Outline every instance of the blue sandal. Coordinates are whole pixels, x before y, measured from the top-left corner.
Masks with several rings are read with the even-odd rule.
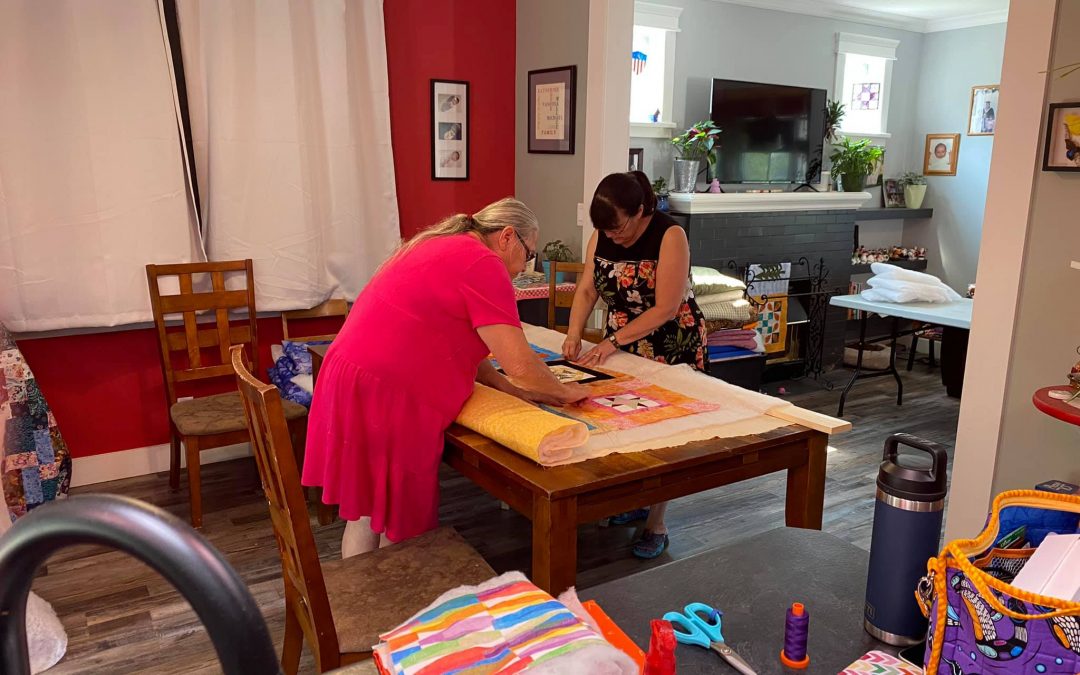
[[[644,508],[626,512],[613,516],[609,520],[609,525],[620,526],[644,520],[649,516],[649,508]]]
[[[670,544],[668,534],[658,534],[645,530],[638,541],[633,546],[632,551],[634,556],[641,559],[654,559],[663,554]]]

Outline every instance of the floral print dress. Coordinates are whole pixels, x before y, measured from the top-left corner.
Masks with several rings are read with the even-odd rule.
[[[668,228],[680,226],[665,213],[657,211],[641,237],[628,247],[616,244],[603,234],[599,235],[594,258],[594,283],[599,296],[608,308],[606,335],[610,335],[656,304],[656,276],[662,240]],[[700,371],[708,372],[705,319],[695,300],[691,281],[688,275],[683,301],[674,319],[664,324],[645,337],[621,348],[626,351],[661,363],[672,364],[688,364]]]

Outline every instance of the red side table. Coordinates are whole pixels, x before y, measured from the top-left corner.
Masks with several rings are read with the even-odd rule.
[[[1066,385],[1058,385],[1039,389],[1035,392],[1032,398],[1035,407],[1042,412],[1062,421],[1075,425],[1080,427],[1080,408],[1064,401],[1050,397],[1049,392],[1054,391],[1067,391],[1075,393],[1073,389]]]

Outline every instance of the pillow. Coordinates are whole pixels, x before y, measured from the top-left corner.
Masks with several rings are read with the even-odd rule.
[[[743,290],[747,287],[742,280],[722,274],[717,270],[705,267],[691,267],[691,276],[694,289],[696,295],[708,295],[721,293],[732,290]]]
[[[887,278],[915,283],[931,285],[941,285],[943,282],[938,278],[932,275],[906,269],[893,265],[885,263],[871,263],[871,269],[874,274]]]
[[[951,301],[944,291],[929,286],[918,284],[912,284],[902,288],[884,288],[880,287],[865,289],[861,294],[864,299],[875,302],[907,303],[912,302],[947,303]]]
[[[876,276],[869,279],[867,283],[875,290],[886,290],[902,294],[913,299],[906,301],[949,302],[959,300],[960,296],[950,288],[941,283],[932,285]]]
[[[720,302],[730,302],[745,299],[743,290],[735,289],[719,293],[697,296],[696,298],[698,305]]]

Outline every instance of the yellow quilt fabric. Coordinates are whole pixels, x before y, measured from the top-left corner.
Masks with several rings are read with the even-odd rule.
[[[574,449],[582,446],[588,441],[589,431],[583,422],[563,417],[543,410],[520,399],[477,383],[473,394],[467,401],[457,419],[457,423],[541,464],[564,461],[570,458]]]

